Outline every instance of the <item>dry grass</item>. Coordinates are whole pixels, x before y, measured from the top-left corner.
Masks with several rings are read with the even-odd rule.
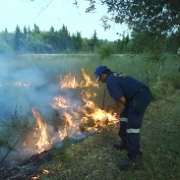
[[[180,159],[179,153],[180,147],[179,138],[180,134],[179,131],[180,125],[179,121],[180,117],[179,107],[180,103],[180,93],[176,90],[180,78],[177,78],[166,76],[165,81],[173,82],[170,86],[169,83],[165,82],[165,86],[162,81],[160,86],[156,86],[154,90],[157,100],[151,103],[144,118],[144,124],[142,128],[142,149],[144,153],[145,167],[143,170],[124,172],[120,172],[118,168],[118,163],[126,157],[126,152],[119,152],[112,148],[112,143],[119,140],[117,134],[118,128],[118,124],[112,126],[95,135],[88,138],[83,142],[75,145],[70,145],[68,142],[62,149],[52,149],[53,159],[50,163],[43,165],[40,169],[48,169],[51,173],[48,175],[41,175],[41,179],[47,179],[52,180],[56,179],[61,180],[125,180],[148,180],[153,179],[158,180],[162,179],[173,180],[180,179],[180,175],[179,171],[180,167]],[[15,67],[13,68],[22,69],[32,67],[40,67],[45,73],[49,81],[55,84],[59,82],[59,75],[64,75],[71,70],[73,75],[77,76],[79,79],[80,69],[83,67],[88,74],[93,78],[94,76],[94,69],[99,63],[97,56],[30,56],[26,57],[22,56],[17,61],[13,61],[8,65]],[[120,71],[132,75],[142,81],[145,81],[145,65],[142,56],[134,55],[126,55],[122,56],[116,56],[103,60],[103,64],[116,71]],[[163,73],[167,74],[177,71],[174,61],[171,64],[171,56],[165,65]],[[104,87],[98,90],[99,95],[96,102],[100,108],[102,104],[102,94]],[[108,102],[110,102],[110,98],[106,93],[106,108],[108,108]],[[164,93],[164,97],[160,96]],[[174,94],[170,96],[169,94]]]
[[[179,99],[180,97],[180,93],[178,92],[171,98],[158,100],[151,103],[145,115],[142,130],[141,138],[142,149],[144,153],[144,169],[134,171],[122,172],[118,169],[118,163],[122,161],[126,156],[126,152],[120,152],[112,148],[113,142],[118,141],[117,130],[118,132],[118,123],[112,126],[95,135],[88,138],[82,143],[75,145],[68,145],[61,149],[53,149],[52,151],[54,159],[50,163],[41,167],[41,169],[48,169],[51,173],[48,175],[42,175],[40,179],[55,180],[53,179],[64,180],[133,180],[172,180],[176,180],[180,178],[180,160],[179,156],[180,144],[179,139],[180,133],[179,129],[180,125],[179,121],[180,117],[179,107],[180,103]]]

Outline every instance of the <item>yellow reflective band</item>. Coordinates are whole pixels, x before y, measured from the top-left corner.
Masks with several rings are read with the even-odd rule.
[[[120,121],[127,122],[128,122],[128,118],[124,117],[120,117]]]
[[[140,129],[134,129],[133,128],[125,130],[128,132],[126,133],[140,133]]]
[[[122,78],[126,77],[126,74],[124,74],[114,73],[114,76],[117,77],[124,77]]]

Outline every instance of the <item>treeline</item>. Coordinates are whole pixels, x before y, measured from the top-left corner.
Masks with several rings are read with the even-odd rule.
[[[49,31],[41,31],[39,27],[35,23],[33,29],[24,27],[22,31],[17,25],[14,33],[9,33],[7,29],[0,33],[0,54],[13,53],[46,53],[50,54],[57,53],[91,53],[106,46],[111,48],[112,53],[120,54],[125,53],[140,53],[148,51],[149,49],[153,50],[159,50],[164,52],[177,53],[179,49],[180,45],[180,29],[173,34],[169,36],[164,36],[156,38],[156,35],[148,33],[135,31],[132,32],[131,35],[122,35],[121,39],[119,39],[113,42],[99,39],[95,30],[90,39],[82,38],[80,31],[72,35],[70,33],[64,24],[61,29],[56,31],[52,26]]]
[[[61,29],[57,31],[56,32],[52,26],[49,31],[41,31],[39,27],[35,24],[34,23],[34,27],[32,30],[29,28],[24,27],[22,31],[18,26],[17,26],[14,33],[9,33],[7,29],[3,32],[0,33],[0,53],[10,52],[23,53],[64,53],[81,52],[93,51],[99,42],[100,43],[102,42],[97,40],[96,32],[95,32],[91,39],[86,39],[81,37],[81,33],[77,32],[76,34],[70,35],[70,34],[67,28],[63,25]]]

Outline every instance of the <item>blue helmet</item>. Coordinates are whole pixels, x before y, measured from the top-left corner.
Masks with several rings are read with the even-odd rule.
[[[105,66],[98,66],[95,71],[96,81],[97,83],[99,79],[99,77],[105,70],[107,70],[107,67]]]

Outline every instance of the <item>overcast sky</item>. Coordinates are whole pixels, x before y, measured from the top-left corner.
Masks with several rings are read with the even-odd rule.
[[[126,26],[111,24],[112,26],[110,30],[105,31],[100,20],[103,15],[106,14],[106,10],[104,6],[99,5],[95,13],[85,13],[85,10],[89,3],[85,0],[79,0],[78,8],[73,4],[74,0],[14,0],[0,0],[0,31],[4,31],[6,27],[9,32],[14,32],[17,24],[22,30],[24,26],[28,27],[32,30],[35,24],[42,30],[48,31],[52,26],[57,30],[61,28],[63,24],[66,26],[71,34],[78,32],[81,32],[81,36],[84,37],[91,38],[95,29],[98,37],[100,39],[115,40],[119,38],[117,32],[122,34],[123,32],[127,32],[127,28]]]

